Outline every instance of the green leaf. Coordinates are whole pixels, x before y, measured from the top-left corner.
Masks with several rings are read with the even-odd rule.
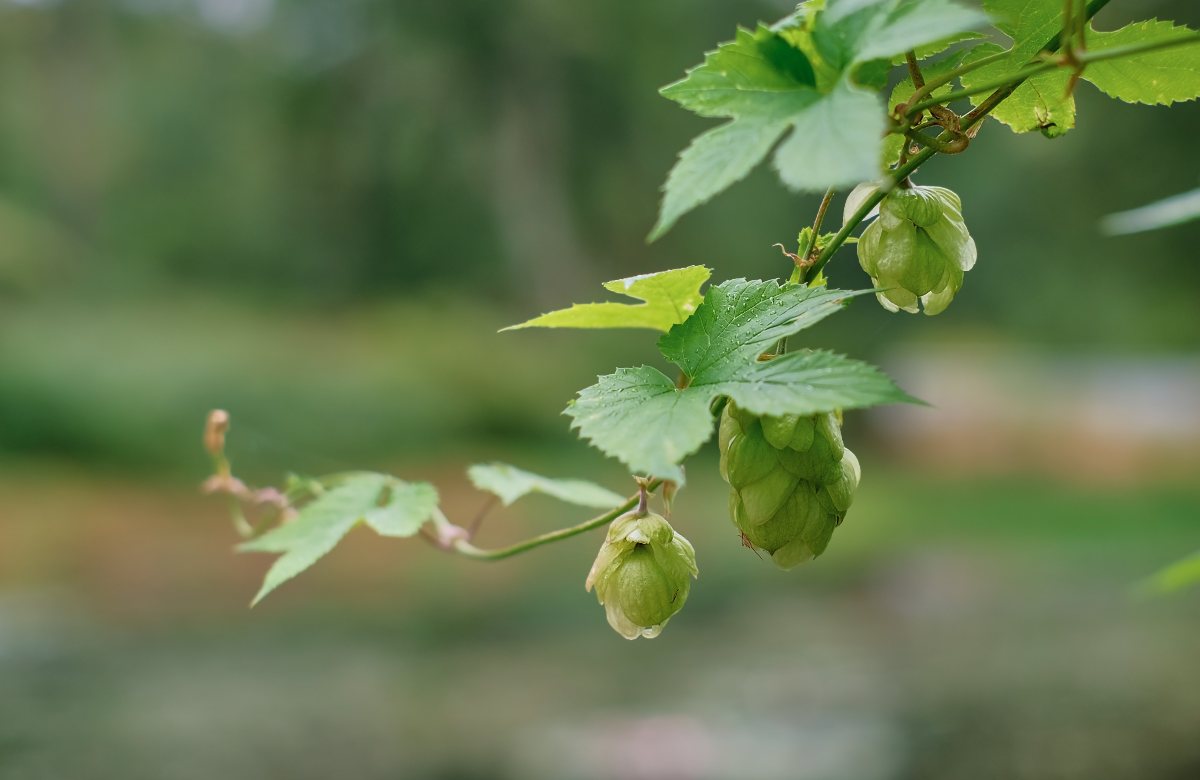
[[[552,479],[531,473],[503,463],[475,464],[468,469],[468,476],[476,488],[496,494],[506,506],[531,493],[541,493],[575,505],[608,510],[625,502],[625,497],[588,481],[573,479]]]
[[[659,339],[660,352],[683,371],[686,380],[682,389],[656,368],[621,369],[583,390],[566,411],[581,435],[602,451],[621,460],[634,471],[683,482],[683,474],[678,464],[711,437],[713,424],[710,404],[718,396],[729,395],[753,409],[769,409],[771,414],[805,414],[900,401],[913,401],[873,367],[826,352],[799,352],[767,361],[758,360],[775,342],[813,324],[841,309],[849,297],[872,291],[851,292],[739,279],[712,286],[695,314]]]
[[[813,288],[800,285],[781,286],[773,281],[750,281],[736,278],[710,288],[704,302],[691,319],[673,328],[659,339],[659,351],[690,378],[690,387],[730,379],[740,368],[752,363],[778,340],[808,327],[841,310],[848,298],[863,293],[825,288]]]
[[[842,80],[834,87],[833,91],[800,111],[792,119],[793,132],[780,146],[774,158],[774,165],[782,181],[791,188],[803,191],[822,191],[832,187],[844,187],[877,177],[882,169],[878,140],[886,130],[886,121],[878,95],[853,86],[848,80]]]
[[[619,459],[635,473],[645,473],[683,483],[685,478],[678,463],[701,446],[712,434],[712,420],[709,405],[716,392],[711,389],[697,388],[677,389],[670,379],[653,367],[642,366],[638,368],[622,368],[612,374],[600,377],[597,383],[583,390],[566,410],[581,435],[602,451]]]
[[[237,547],[240,552],[265,552],[282,553],[267,572],[262,586],[252,602],[252,607],[280,585],[307,569],[331,550],[358,522],[365,522],[383,536],[412,536],[437,508],[437,494],[433,487],[424,483],[409,483],[381,474],[363,472],[350,475],[303,507],[293,520]]]
[[[682,79],[661,89],[664,96],[699,115],[733,120],[698,136],[681,154],[664,183],[662,207],[649,239],[654,240],[666,233],[680,217],[740,180],[764,160],[781,137],[787,136],[774,154],[774,166],[784,184],[800,191],[823,191],[830,187],[846,187],[875,177],[881,172],[879,139],[887,124],[878,95],[857,87],[849,77],[854,69],[860,83],[879,87],[886,81],[887,58],[913,47],[944,47],[987,20],[983,14],[946,0],[841,0],[816,13],[817,5],[796,13],[770,28],[760,24],[754,31],[739,29],[734,40],[720,45]],[[810,38],[807,26],[815,11],[815,30]]]
[[[746,176],[761,161],[798,115],[820,98],[811,64],[805,54],[777,33],[761,25],[753,32],[739,28],[734,40],[707,54],[704,62],[688,71],[684,79],[662,88],[661,94],[703,117],[730,117],[733,121],[700,135],[681,153],[663,188],[663,204],[649,239],[654,240],[666,233],[678,218]]]
[[[733,41],[720,44],[716,50],[706,54],[704,62],[688,71],[685,78],[661,89],[660,94],[702,117],[734,117],[748,113],[777,116],[788,112],[774,109],[781,104],[779,98],[815,90],[815,74],[807,57],[778,34],[761,24],[754,32],[739,27]]]
[[[1084,69],[1082,78],[1112,97],[1133,103],[1166,104],[1200,97],[1200,46],[1182,46],[1093,63]],[[1061,30],[1063,4],[1054,0],[984,0],[984,7],[997,18],[997,26],[1014,40],[1009,56],[964,75],[960,81],[967,88],[1013,74],[1025,66]],[[1037,129],[1051,136],[1063,134],[1075,124],[1075,100],[1067,92],[1070,80],[1070,69],[1062,68],[1033,76],[992,112],[992,116],[1019,133]],[[1196,36],[1196,31],[1164,21],[1147,20],[1110,32],[1096,30],[1089,25],[1086,34],[1087,51],[1096,51]],[[977,106],[986,96],[972,96],[972,103]]]
[[[985,25],[989,20],[985,14],[947,0],[829,0],[823,13],[817,16],[813,36],[821,55],[835,67],[846,68],[872,60],[885,59],[949,39],[956,35]]]
[[[647,240],[653,241],[665,234],[681,216],[707,201],[744,177],[763,160],[788,126],[785,119],[749,116],[713,128],[696,137],[679,156],[663,187],[663,199],[657,221]]]
[[[923,61],[944,51],[954,45],[965,41],[978,40],[985,37],[981,32],[968,31],[955,34],[923,46],[916,47],[914,52],[918,61],[920,61],[923,72],[928,72],[927,68],[931,65]],[[906,65],[906,57],[902,54],[892,58],[891,65]]]
[[[1200,45],[1188,45],[1107,60],[1087,65],[1082,78],[1112,97],[1126,102],[1163,105],[1200,98]],[[1187,38],[1198,40],[1197,32],[1184,26],[1176,26],[1168,21],[1148,20],[1130,24],[1114,32],[1089,31],[1087,42],[1088,52],[1097,52],[1112,48]]]
[[[378,534],[386,537],[405,538],[415,535],[424,523],[428,521],[437,507],[439,498],[436,489],[428,483],[408,483],[390,478],[380,501],[382,505],[368,510],[361,516],[364,523]]]
[[[1149,593],[1166,594],[1194,584],[1200,583],[1200,551],[1164,568],[1157,572],[1141,585],[1142,592]]]
[[[992,16],[995,26],[1012,40],[1010,59],[1015,70],[1023,67],[1053,38],[1058,35],[1062,27],[1064,6],[1062,0],[983,0],[983,8]]]
[[[1007,125],[1015,132],[1020,133],[1038,130],[1051,137],[1063,134],[1075,126],[1075,101],[1067,94],[1070,78],[1070,70],[1058,69],[1039,74],[1029,78],[991,112],[993,118]],[[971,89],[978,85],[1014,74],[1027,64],[1027,58],[1015,59],[1010,55],[963,75],[960,80],[965,88]],[[1004,50],[1000,46],[988,43],[972,49],[967,61],[973,61]],[[978,106],[988,95],[982,94],[971,97],[972,105]]]
[[[1063,19],[1063,3],[1059,0],[983,0],[984,9],[995,19],[996,26],[1013,40],[1009,55],[962,76],[960,80],[964,88],[971,89],[978,85],[1014,74],[1029,64],[1047,42],[1060,32]],[[1066,69],[1050,71],[1030,78],[991,112],[991,116],[1019,133],[1039,130],[1050,137],[1060,135],[1075,127],[1075,100],[1066,93],[1071,75]],[[994,44],[985,44],[973,50],[971,61],[1004,50]],[[988,95],[982,94],[971,97],[972,105],[978,106]]]
[[[646,328],[663,331],[684,320],[692,314],[703,298],[699,290],[712,274],[705,266],[691,266],[683,268],[631,277],[603,283],[606,289],[642,301],[641,305],[612,302],[576,304],[567,309],[557,310],[502,330],[513,330],[534,327],[559,328]]]
[[[869,364],[826,351],[804,351],[789,353],[756,366],[742,377],[717,384],[721,394],[730,396],[740,407],[756,414],[774,415],[793,414],[812,414],[838,409],[862,408],[883,403],[921,403],[902,391],[879,369]]]
[[[1110,235],[1122,235],[1160,229],[1195,220],[1200,218],[1200,189],[1195,189],[1190,191],[1169,197],[1142,207],[1109,215],[1103,219],[1101,225],[1104,232]]]

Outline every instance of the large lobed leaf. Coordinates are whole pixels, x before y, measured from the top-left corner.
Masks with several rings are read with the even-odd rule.
[[[1195,44],[1133,55],[1091,64],[1084,71],[1083,78],[1111,97],[1127,102],[1163,105],[1200,98],[1200,45]],[[1114,32],[1089,31],[1087,42],[1089,52],[1120,47],[1186,38],[1200,43],[1200,38],[1195,30],[1166,21],[1149,20],[1130,24]]]
[[[777,416],[787,414],[807,415],[839,409],[863,408],[884,403],[919,402],[900,389],[875,366],[826,351],[802,351],[787,354],[758,365],[734,378],[714,385],[721,394],[731,397],[740,407],[756,414]]]
[[[1014,132],[1021,133],[1037,130],[1050,137],[1061,135],[1075,126],[1075,100],[1067,93],[1071,73],[1064,69],[1056,69],[1033,76],[1021,84],[1001,103],[992,110],[990,116],[1011,128]],[[1028,60],[1016,58],[1010,55],[963,75],[960,79],[964,87],[970,89],[988,82],[1014,74],[1028,64]],[[1003,47],[992,43],[984,43],[972,49],[967,58],[969,62],[1003,52]],[[972,105],[977,105],[988,96],[984,93],[971,98]]]
[[[1084,70],[1081,77],[1112,97],[1131,103],[1163,104],[1194,99],[1200,95],[1200,46],[1193,45],[1143,53],[1090,64]],[[1009,55],[963,76],[960,81],[967,89],[1013,74],[1025,67],[1062,28],[1064,4],[1059,0],[984,0],[984,7],[997,18],[997,26],[1013,40]],[[1068,92],[1071,72],[1064,68],[1035,75],[1020,86],[990,114],[1016,132],[1039,130],[1048,135],[1060,135],[1075,126],[1075,100]],[[1133,23],[1114,32],[1098,31],[1089,25],[1085,38],[1088,52],[1197,36],[1194,30],[1165,21],[1149,20]],[[1003,50],[993,43],[974,48],[972,57],[983,57]],[[977,106],[987,95],[972,97]]]
[[[733,121],[700,135],[686,148],[668,176],[658,220],[650,235],[651,241],[666,233],[678,218],[742,178],[760,163],[793,120],[821,99],[812,66],[805,54],[776,32],[760,25],[754,32],[738,29],[735,39],[708,53],[703,63],[688,71],[684,79],[662,88],[661,94],[700,116],[729,118]]]
[[[568,308],[547,313],[523,323],[502,330],[511,330],[535,327],[600,329],[625,328],[646,328],[663,331],[684,320],[692,314],[703,298],[700,289],[711,275],[711,270],[703,266],[690,266],[683,268],[625,278],[604,283],[606,289],[644,302],[640,304],[628,304],[613,302],[575,304]]]
[[[750,281],[735,278],[713,287],[694,316],[660,337],[658,345],[661,353],[682,370],[692,386],[710,384],[731,377],[741,368],[752,363],[776,341],[811,326],[842,309],[847,299],[857,293],[820,287],[808,287],[800,285],[782,286],[773,281]]]
[[[731,120],[698,136],[682,153],[667,178],[659,217],[650,235],[651,241],[666,233],[681,216],[744,177],[768,155],[779,140],[787,136],[774,155],[774,166],[784,184],[797,190],[820,191],[876,178],[881,168],[879,139],[887,124],[879,94],[860,85],[879,87],[890,57],[914,47],[940,46],[986,21],[986,16],[948,0],[831,0],[823,11],[804,9],[772,27],[760,25],[754,31],[739,29],[734,40],[719,46],[681,80],[662,89],[663,95],[699,115]]]
[[[660,352],[683,372],[679,385],[657,369],[647,366],[618,370],[582,391],[566,410],[581,435],[605,453],[617,458],[634,471],[683,482],[680,462],[709,440],[714,426],[710,405],[718,396],[730,396],[747,409],[764,414],[806,414],[912,400],[878,370],[866,364],[827,352],[800,351],[767,361],[758,358],[777,341],[815,323],[841,309],[854,292],[736,279],[711,287],[694,315],[659,338]]]
[[[364,523],[383,536],[404,537],[415,535],[437,507],[438,495],[433,486],[426,483],[410,483],[382,474],[364,472],[345,475],[339,483],[304,506],[293,520],[237,547],[239,551],[281,553],[266,574],[263,584],[252,602],[252,607],[280,585],[306,570],[334,548],[349,531],[359,523]]]
[[[831,0],[827,4],[825,12],[817,17],[813,37],[823,57],[837,68],[847,68],[873,60],[886,59],[913,49],[918,49],[958,38],[960,34],[987,24],[988,17],[977,10],[959,5],[951,0]]]
[[[651,474],[683,484],[684,478],[679,463],[706,442],[711,435],[712,425],[709,405],[717,392],[710,388],[692,387],[681,390],[662,372],[650,366],[622,368],[611,374],[599,377],[597,383],[581,391],[564,413],[572,417],[572,425],[599,450],[625,463],[633,472]]]

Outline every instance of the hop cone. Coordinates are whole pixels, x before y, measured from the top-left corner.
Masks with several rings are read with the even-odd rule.
[[[822,554],[851,504],[861,474],[855,454],[844,447],[837,418],[832,413],[806,416],[759,417],[740,409],[729,400],[722,415],[719,431],[722,476],[730,485],[730,511],[734,523],[751,545],[771,554],[774,563],[786,570]]]
[[[913,187],[891,191],[880,203],[879,216],[862,234],[857,249],[861,267],[870,275],[875,286],[884,290],[876,294],[880,302],[888,310],[916,313],[922,308],[927,316],[943,312],[962,285],[965,272],[973,267],[977,255],[975,243],[969,234],[962,216],[960,199],[953,191],[940,187]]]
[[[600,604],[605,607],[609,625],[627,639],[656,637],[671,617],[683,607],[690,590],[691,578],[698,574],[694,549],[687,539],[675,532],[663,517],[645,509],[644,505],[620,517],[613,522],[586,580],[586,589],[595,591]]]

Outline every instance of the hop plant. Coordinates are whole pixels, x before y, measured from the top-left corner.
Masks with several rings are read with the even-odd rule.
[[[688,540],[676,532],[662,516],[646,510],[646,495],[644,489],[639,507],[621,516],[613,522],[587,577],[585,587],[590,592],[594,587],[599,603],[605,607],[607,619],[612,628],[627,639],[658,636],[671,617],[683,607],[690,590],[691,578],[698,575],[694,549]]]
[[[915,313],[922,309],[926,315],[935,315],[945,310],[962,285],[965,272],[971,269],[976,261],[977,250],[963,220],[960,197],[945,187],[915,187],[895,189],[886,195],[879,206],[879,216],[863,233],[857,246],[860,264],[881,291],[877,293],[878,301],[888,310]]]
[[[856,455],[844,447],[837,418],[831,413],[808,416],[786,415],[778,417],[757,416],[740,409],[730,400],[723,411],[719,431],[721,476],[731,485],[729,502],[732,520],[748,543],[768,553],[780,568],[790,569],[821,554],[850,506],[861,476]]]

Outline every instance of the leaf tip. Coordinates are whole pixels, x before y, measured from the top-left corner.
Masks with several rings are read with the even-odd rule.
[[[665,212],[661,212],[654,226],[648,234],[645,240],[648,245],[654,243],[668,232],[673,226],[676,220],[675,218],[667,219]]]
[[[249,603],[248,609],[254,609],[274,588],[264,583],[264,584]]]

